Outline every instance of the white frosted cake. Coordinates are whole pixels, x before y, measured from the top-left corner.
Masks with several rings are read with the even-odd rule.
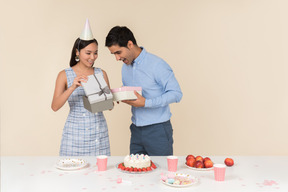
[[[151,161],[149,156],[148,155],[140,154],[142,155],[136,154],[130,154],[132,155],[127,155],[124,159],[124,165],[125,167],[142,168],[150,167],[151,165]]]

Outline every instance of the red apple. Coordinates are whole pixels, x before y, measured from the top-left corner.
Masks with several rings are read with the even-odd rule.
[[[187,155],[186,160],[186,161],[191,158],[195,159],[195,157],[194,156],[190,154],[191,155]]]
[[[212,160],[208,157],[206,157],[202,160],[205,162],[207,160]]]
[[[213,162],[210,160],[206,159],[204,162],[204,166],[205,168],[209,168],[213,167]]]
[[[204,165],[202,161],[196,161],[195,166],[197,168],[204,168]]]
[[[203,157],[201,156],[197,156],[195,157],[196,161],[200,161],[203,162]]]
[[[234,162],[232,158],[226,158],[224,162],[227,166],[233,166],[234,164]]]
[[[186,161],[186,165],[191,166],[189,167],[194,167],[196,160],[193,158],[191,158]]]

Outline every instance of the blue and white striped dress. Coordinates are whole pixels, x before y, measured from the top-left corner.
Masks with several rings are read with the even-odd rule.
[[[85,93],[83,87],[80,86],[72,93],[68,99],[68,102],[70,107],[70,111],[64,127],[61,144],[60,151],[60,156],[89,156],[106,155],[110,155],[110,147],[108,131],[106,120],[102,112],[96,113],[92,113],[85,109],[83,103],[82,97]],[[65,69],[67,80],[68,88],[72,85],[76,75],[71,67],[66,69]],[[100,73],[103,75],[101,68],[94,68],[94,73]]]

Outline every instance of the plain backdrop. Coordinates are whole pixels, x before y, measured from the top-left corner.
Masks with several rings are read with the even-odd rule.
[[[56,77],[61,70],[69,67],[69,60],[74,40],[79,37],[87,18],[89,18],[94,37],[99,41],[99,56],[94,65],[105,70],[109,77],[111,88],[121,87],[121,71],[122,63],[117,61],[105,46],[105,38],[110,29],[116,25],[126,26],[132,30],[140,46],[144,46],[148,51],[161,57],[171,66],[182,88],[183,98],[180,103],[170,105],[174,132],[174,155],[288,155],[288,120],[288,69],[287,65],[288,41],[288,0],[282,0],[156,0],[119,0],[102,1],[98,0],[25,0],[0,0],[0,90],[1,108],[0,112],[1,130],[1,155],[10,156],[22,155],[33,156],[58,156],[62,132],[69,110],[68,102],[58,112],[52,112],[51,105]],[[111,155],[125,155],[129,153],[131,113],[128,105],[121,103],[111,111],[105,111],[110,137]]]

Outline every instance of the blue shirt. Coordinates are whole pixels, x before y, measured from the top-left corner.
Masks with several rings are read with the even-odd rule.
[[[142,96],[146,99],[144,107],[132,107],[132,122],[137,126],[144,126],[153,124],[160,123],[167,121],[171,118],[171,114],[169,106],[170,103],[180,102],[182,97],[182,93],[179,85],[170,66],[162,59],[157,56],[147,52],[143,47],[139,56],[129,65],[123,64],[122,69],[122,78],[123,86],[131,86],[142,87]]]

